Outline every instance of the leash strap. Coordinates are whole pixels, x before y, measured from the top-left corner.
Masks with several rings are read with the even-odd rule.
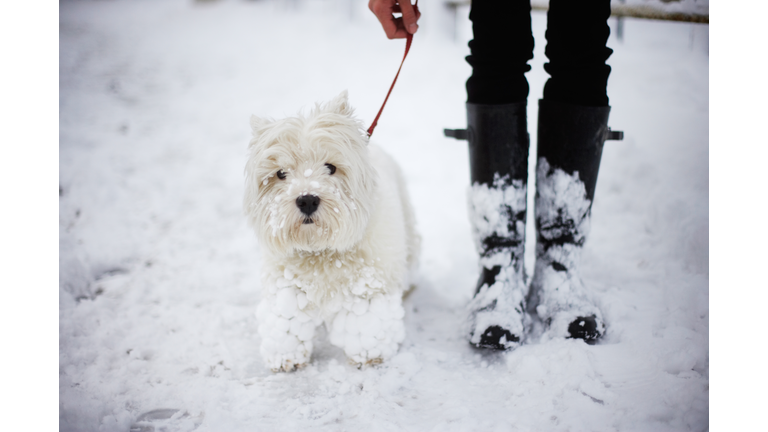
[[[413,37],[413,35],[408,32],[406,40],[405,52],[399,68],[395,77],[391,85],[383,103],[378,113],[372,123],[367,132],[369,139],[372,134],[376,126],[385,106],[390,95],[399,76],[399,74],[410,49]],[[415,1],[414,8],[414,12],[418,12],[418,0]]]

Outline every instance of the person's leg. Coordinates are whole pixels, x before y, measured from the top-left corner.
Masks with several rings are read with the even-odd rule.
[[[584,1],[566,0],[551,0],[549,6],[546,35],[547,43],[545,50],[549,62],[543,66],[550,76],[545,85],[543,99],[547,101],[566,103],[571,105],[600,107],[608,106],[607,83],[611,68],[605,63],[613,51],[606,46],[610,31],[607,21],[611,13],[609,0]]]
[[[610,67],[604,63],[612,52],[606,45],[609,33],[610,0],[583,2],[564,0],[551,0],[548,18],[546,55],[550,58],[544,69],[551,75],[544,88],[544,97],[539,104],[535,213],[537,234],[536,263],[528,303],[529,310],[543,321],[550,337],[570,337],[593,341],[604,335],[605,327],[601,312],[582,282],[579,270],[581,252],[589,230],[592,205],[604,141],[610,137],[607,121],[610,109],[606,89]]]
[[[478,104],[506,104],[526,101],[529,91],[528,83],[524,75],[531,67],[526,63],[533,58],[534,41],[531,30],[530,0],[507,0],[503,1],[485,0],[473,0],[469,17],[473,24],[473,40],[469,41],[470,55],[465,58],[472,67],[472,74],[466,83],[468,102]]]
[[[469,306],[468,333],[472,344],[478,347],[498,349],[514,348],[521,343],[525,333],[525,303],[526,289],[523,263],[525,232],[529,137],[527,131],[526,103],[529,89],[524,73],[531,69],[527,64],[533,55],[529,0],[499,1],[473,0],[470,16],[473,22],[474,39],[470,43],[471,55],[466,58],[474,70],[467,82],[467,116],[471,181],[469,196],[470,215],[476,247],[480,256],[480,277],[475,290],[475,295]]]

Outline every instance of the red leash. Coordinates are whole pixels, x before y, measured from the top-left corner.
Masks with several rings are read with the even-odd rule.
[[[407,34],[405,52],[399,68],[391,86],[380,109],[373,122],[369,128],[367,132],[369,139],[372,134],[382,113],[384,108],[397,80],[402,67],[410,49],[413,35],[409,33]],[[418,4],[418,0],[415,1],[414,8],[414,12],[418,12],[417,6]]]

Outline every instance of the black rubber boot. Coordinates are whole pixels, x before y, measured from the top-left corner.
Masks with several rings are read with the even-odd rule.
[[[526,290],[524,264],[524,255],[529,139],[527,131],[526,102],[512,104],[494,105],[467,103],[468,131],[446,131],[446,135],[459,138],[468,137],[471,175],[471,186],[469,194],[469,210],[475,243],[480,257],[480,277],[477,284],[474,297],[469,306],[468,332],[471,344],[479,348],[510,349],[520,345],[523,339],[526,325],[525,302]]]
[[[591,107],[541,100],[539,104],[538,135],[538,156],[536,178],[535,216],[537,233],[536,262],[528,303],[530,312],[538,316],[547,328],[545,334],[551,337],[568,337],[593,342],[605,334],[605,325],[602,314],[582,282],[579,272],[580,255],[589,231],[591,210],[604,142],[608,139],[623,139],[623,133],[610,131],[607,125],[610,107]]]

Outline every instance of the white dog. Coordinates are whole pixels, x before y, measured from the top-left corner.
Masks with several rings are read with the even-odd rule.
[[[358,365],[378,363],[393,356],[404,337],[402,296],[410,284],[409,277],[416,267],[420,241],[402,176],[396,163],[378,147],[368,144],[368,138],[360,122],[354,118],[345,91],[327,104],[317,107],[308,115],[274,121],[251,117],[253,132],[246,169],[244,210],[263,247],[264,255],[264,296],[256,311],[262,340],[260,351],[268,366],[275,371],[290,371],[309,362],[313,346],[312,341],[317,326],[325,323],[332,344],[342,348],[351,362]]]

